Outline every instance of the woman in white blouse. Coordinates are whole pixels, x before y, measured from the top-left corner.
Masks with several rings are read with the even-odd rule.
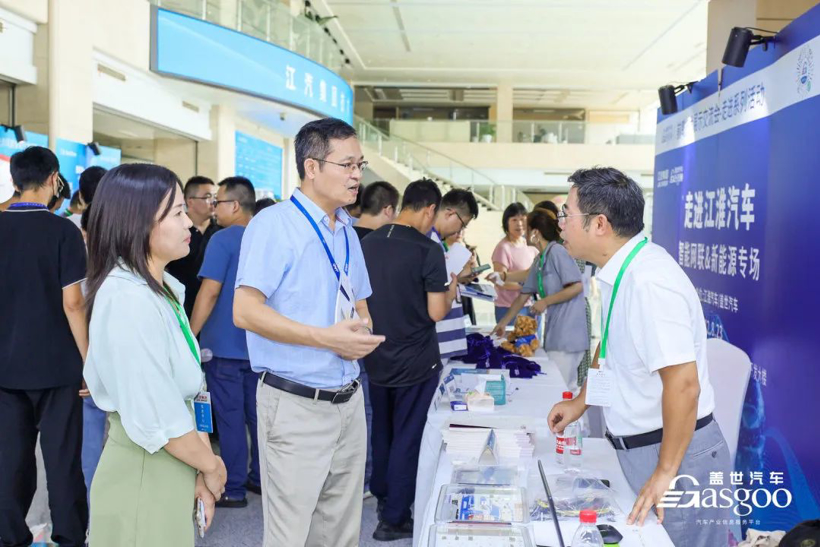
[[[184,286],[164,271],[166,264],[188,254],[191,222],[184,211],[181,183],[174,173],[165,168],[146,164],[126,164],[108,171],[98,187],[88,225],[88,287],[89,349],[83,377],[98,407],[111,413],[109,436],[91,486],[91,524],[89,540],[91,547],[162,546],[194,546],[193,517],[196,497],[204,501],[208,525],[227,478],[224,464],[212,451],[206,434],[197,432],[191,400],[204,388],[198,346],[182,309]]]

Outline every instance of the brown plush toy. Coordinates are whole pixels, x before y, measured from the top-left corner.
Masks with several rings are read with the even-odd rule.
[[[501,348],[525,357],[529,357],[533,355],[535,350],[540,346],[537,337],[537,319],[526,316],[517,316],[516,319],[513,332],[509,335],[507,340],[500,345]]]

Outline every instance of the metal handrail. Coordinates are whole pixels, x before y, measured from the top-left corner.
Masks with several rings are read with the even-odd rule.
[[[374,133],[377,137],[376,144],[379,154],[389,158],[384,152],[384,143],[392,143],[397,145],[393,150],[392,160],[405,165],[412,170],[420,171],[426,176],[435,180],[439,180],[452,187],[470,189],[475,194],[477,200],[491,210],[497,210],[504,209],[510,202],[519,201],[529,208],[533,205],[530,199],[522,192],[515,188],[509,188],[512,194],[512,200],[508,202],[507,198],[508,188],[485,174],[480,172],[466,164],[434,149],[402,137],[388,134],[365,119],[356,115],[355,122],[359,129],[360,137],[363,141],[367,141],[368,133]],[[431,153],[446,160],[447,166],[450,170],[449,178],[436,171],[428,164]],[[470,174],[471,184],[463,184],[456,181],[452,173],[453,165],[465,170]],[[414,147],[423,151],[425,157],[422,159],[412,152],[405,149],[405,147]],[[485,197],[475,191],[477,185],[486,188],[489,196]],[[403,149],[401,159],[399,155],[399,145]],[[480,179],[479,183],[475,182],[476,176]]]

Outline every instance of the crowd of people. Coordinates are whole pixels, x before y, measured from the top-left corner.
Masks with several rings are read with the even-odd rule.
[[[450,248],[463,242],[466,229],[480,212],[472,192],[456,188],[443,195],[435,182],[421,178],[400,192],[388,182],[361,183],[367,165],[353,127],[329,117],[304,125],[293,142],[300,185],[286,201],[256,200],[253,182],[237,175],[216,183],[199,175],[183,184],[172,171],[157,165],[125,164],[107,171],[95,166],[81,174],[78,191],[71,195],[52,151],[32,146],[11,157],[11,175],[18,193],[0,216],[0,319],[0,400],[0,543],[27,546],[32,537],[24,521],[36,489],[35,443],[40,434],[55,541],[61,545],[194,545],[193,510],[200,504],[207,530],[216,508],[245,508],[249,491],[262,496],[265,546],[354,546],[359,542],[363,498],[377,497],[379,523],[372,537],[383,542],[412,537],[416,471],[427,412],[445,359],[466,354],[465,320],[472,308],[458,287],[477,279],[478,255],[455,268],[448,264]],[[503,238],[493,251],[491,281],[497,285],[494,334],[502,335],[519,313],[539,318],[544,348],[579,397],[556,406],[549,419],[556,431],[583,415],[591,343],[590,308],[585,292],[591,264],[600,265],[641,236],[643,201],[634,201],[635,182],[612,168],[576,172],[567,205],[561,211],[550,201],[529,209],[516,202],[502,214]],[[646,405],[636,410],[632,401],[618,399],[604,410],[610,432],[625,436],[661,427],[673,448],[628,458],[624,449],[622,463],[641,476],[663,463],[664,471],[684,464],[693,430],[700,445],[723,439],[711,420],[713,396],[701,357],[702,314],[689,322],[692,332],[648,339],[655,345],[626,347],[621,335],[611,346],[611,362],[639,353],[616,372]],[[695,313],[662,291],[638,296],[643,316],[634,328],[652,332],[653,297],[681,314]],[[689,300],[689,288],[654,248],[641,257],[660,272],[651,280],[660,286],[672,279]],[[653,488],[639,503],[655,502],[667,470],[632,486]],[[652,387],[648,396],[622,369],[649,362],[643,381]],[[49,213],[65,198],[71,200],[64,219]],[[677,386],[675,407],[666,399],[668,386]],[[705,469],[691,461],[687,468],[695,477]],[[718,458],[730,472],[725,444]],[[600,272],[611,286],[612,265]],[[691,402],[693,376],[700,397]]]

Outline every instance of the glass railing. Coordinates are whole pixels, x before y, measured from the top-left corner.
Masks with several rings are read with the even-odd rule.
[[[551,121],[529,120],[499,121],[475,120],[418,120],[376,119],[371,122],[386,133],[418,142],[464,142],[487,143],[501,142],[512,143],[523,143],[619,145],[634,144],[654,144],[654,130],[650,133],[641,133],[637,124],[622,124],[579,121]]]
[[[411,177],[422,176],[433,179],[449,187],[470,189],[476,196],[478,201],[491,210],[503,210],[508,204],[518,201],[528,209],[532,208],[532,202],[523,192],[514,187],[501,184],[485,174],[465,164],[431,148],[397,135],[392,135],[368,121],[357,116],[355,122],[360,142],[376,150],[379,155],[397,164],[403,165],[411,171]]]
[[[340,48],[319,24],[301,15],[292,14],[290,8],[277,0],[148,0],[153,4],[163,8],[211,22],[269,42],[305,56],[336,72],[344,66],[344,59],[340,52]]]

